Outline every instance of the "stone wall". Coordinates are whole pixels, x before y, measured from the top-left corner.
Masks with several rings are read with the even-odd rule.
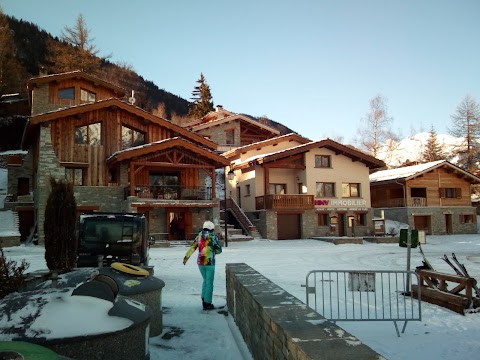
[[[383,359],[383,357],[338,326],[328,321],[323,317],[309,308],[302,302],[266,278],[246,264],[226,264],[227,305],[228,309],[241,333],[246,344],[254,359],[300,360],[315,359],[353,359],[357,360],[372,359]]]

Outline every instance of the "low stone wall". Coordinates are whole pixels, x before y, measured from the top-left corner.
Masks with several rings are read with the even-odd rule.
[[[227,264],[226,270],[227,303],[229,311],[240,331],[254,359],[287,359],[291,360],[324,359],[353,359],[357,360],[372,359],[383,359],[383,357],[338,326],[330,322],[320,315],[309,308],[302,302],[247,265],[241,264]]]

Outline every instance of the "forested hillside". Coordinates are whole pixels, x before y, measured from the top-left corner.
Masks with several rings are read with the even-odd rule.
[[[154,114],[165,118],[171,121],[181,122],[182,118],[187,118],[190,102],[159,87],[151,81],[147,80],[126,66],[120,66],[104,59],[95,75],[123,87],[127,92],[126,96],[130,97],[131,91],[135,92],[136,105]],[[62,43],[60,39],[54,37],[34,24],[5,15],[16,47],[15,58],[20,64],[18,80],[6,87],[1,89],[1,94],[19,93],[26,98],[26,91],[25,82],[31,77],[39,75],[42,69],[49,69],[48,73],[55,73],[55,64],[49,63],[48,50],[49,41]],[[292,131],[288,128],[269,119],[261,119],[262,122],[279,129],[283,134]],[[194,79],[192,79],[192,91],[194,84]],[[107,52],[110,49],[101,49]],[[256,120],[261,120],[252,116]]]

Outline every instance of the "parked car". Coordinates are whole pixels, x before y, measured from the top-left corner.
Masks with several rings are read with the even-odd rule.
[[[126,213],[95,213],[80,215],[78,230],[78,250],[77,267],[95,267],[108,266],[113,262],[120,262],[144,267],[148,267],[149,255],[149,248],[151,244],[151,239],[148,234],[147,220],[144,214]]]

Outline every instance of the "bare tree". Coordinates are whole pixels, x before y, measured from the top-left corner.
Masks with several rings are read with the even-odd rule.
[[[480,107],[474,98],[467,94],[462,101],[457,107],[456,112],[451,116],[453,125],[452,128],[448,129],[450,135],[464,139],[463,143],[458,147],[457,152],[459,156],[459,165],[466,170],[475,173],[478,168],[476,164],[479,160],[480,146],[479,142],[480,138]]]
[[[66,26],[61,34],[61,42],[51,40],[48,45],[49,55],[48,59],[51,64],[50,69],[56,72],[63,72],[75,70],[81,70],[89,73],[93,73],[99,69],[102,59],[98,56],[99,51],[92,42],[93,40],[90,36],[90,31],[87,27],[82,14],[77,17],[76,24],[72,27]],[[104,60],[110,57],[110,55],[103,58]]]
[[[386,100],[382,95],[378,95],[370,101],[370,110],[362,120],[363,126],[361,126],[358,132],[359,136],[356,142],[360,148],[366,151],[373,156],[376,157],[387,140],[396,140],[396,137],[390,129],[390,125],[393,119],[388,116]]]

